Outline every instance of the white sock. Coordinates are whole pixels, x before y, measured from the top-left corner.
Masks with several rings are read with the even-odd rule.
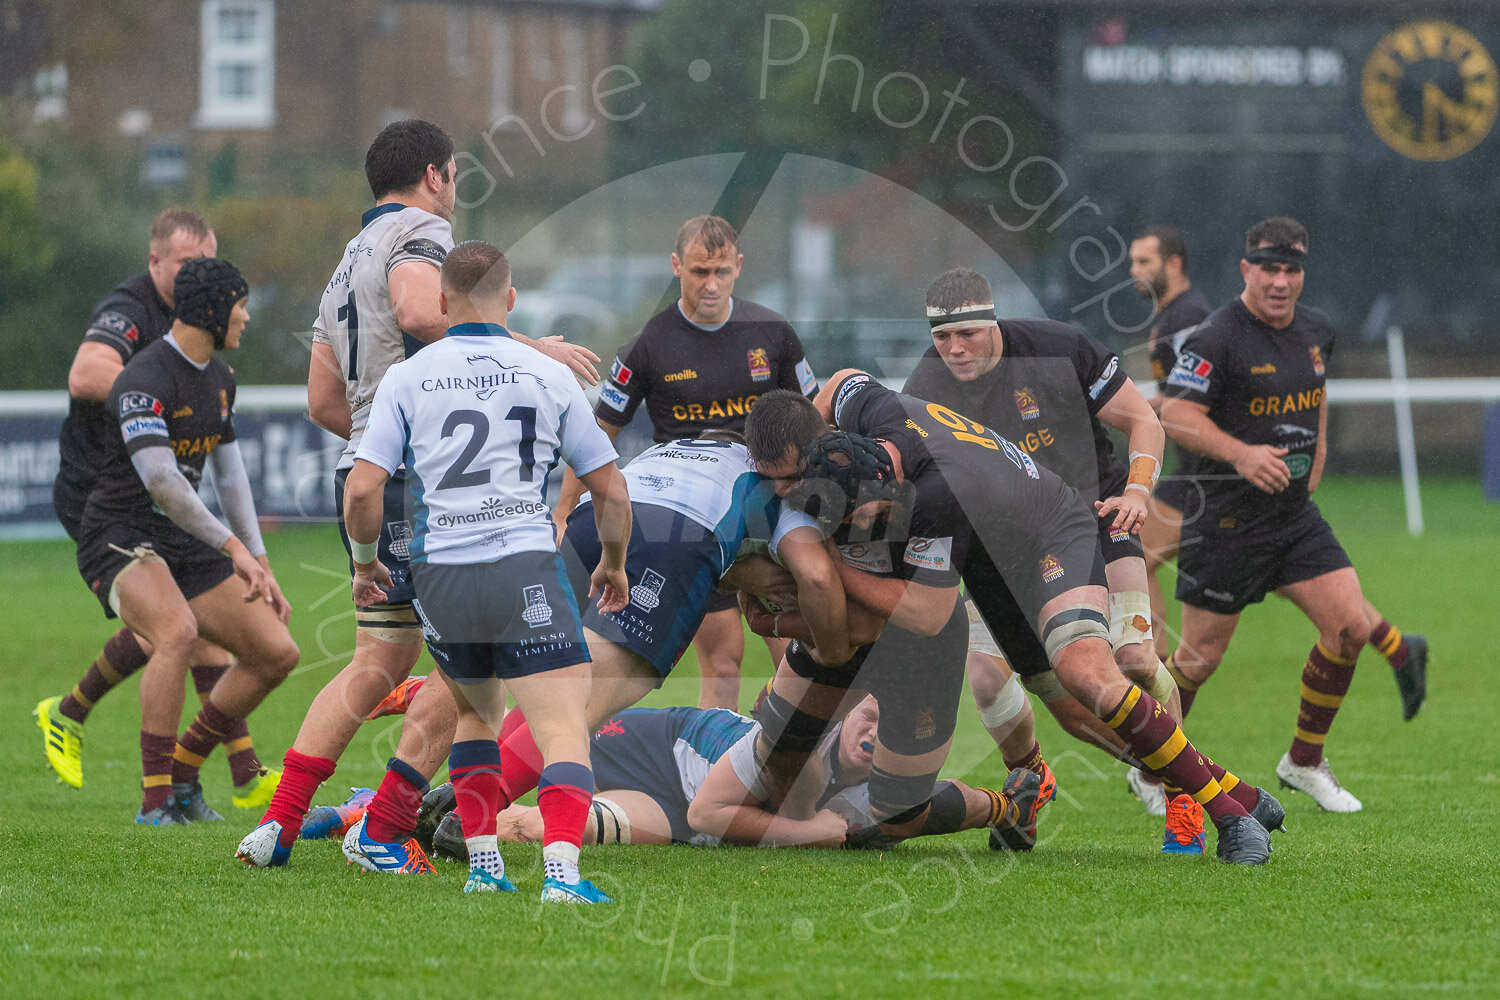
[[[466,838],[465,842],[471,868],[480,868],[498,879],[504,876],[504,861],[499,851],[497,836],[493,834]]]
[[[557,879],[569,885],[576,885],[580,880],[579,866],[580,848],[570,843],[558,841],[546,844],[543,849],[544,877]]]

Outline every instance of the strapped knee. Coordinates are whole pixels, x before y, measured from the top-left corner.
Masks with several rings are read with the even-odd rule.
[[[594,844],[623,844],[627,845],[631,843],[631,824],[625,810],[617,803],[607,798],[597,795],[592,799],[591,810],[595,835]]]
[[[882,825],[902,825],[919,817],[931,800],[937,777],[937,771],[911,776],[891,773],[877,766],[872,769],[869,781],[870,811],[873,818]]]
[[[1028,706],[1025,691],[1017,675],[1012,674],[1002,687],[994,702],[989,706],[980,708],[979,715],[985,727],[992,730],[1004,728],[1023,713]]]
[[[1042,635],[1043,643],[1049,660],[1054,660],[1063,648],[1081,639],[1098,638],[1108,643],[1110,638],[1109,623],[1105,615],[1092,605],[1076,605],[1057,612],[1044,625]]]
[[[398,645],[419,645],[423,637],[422,625],[412,604],[407,602],[376,605],[365,608],[356,608],[356,625],[357,631],[381,642]]]
[[[1138,643],[1147,644],[1153,640],[1152,621],[1149,597],[1145,592],[1131,591],[1123,593],[1109,593],[1108,600],[1111,645],[1114,652],[1118,653],[1122,646]]]
[[[755,717],[772,745],[771,754],[794,753],[810,753],[815,750],[830,722],[811,714],[803,712],[773,690],[764,698]]]

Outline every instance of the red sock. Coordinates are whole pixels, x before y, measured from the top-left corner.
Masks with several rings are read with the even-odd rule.
[[[561,841],[580,847],[591,804],[594,788],[593,774],[589,767],[575,762],[559,762],[545,767],[539,780],[538,802],[544,825],[543,845]]]
[[[502,743],[518,728],[526,723],[525,716],[519,708],[514,708],[505,713],[496,741]]]
[[[279,839],[281,846],[291,847],[299,835],[301,826],[311,805],[313,797],[321,783],[331,778],[337,766],[334,760],[302,754],[294,749],[289,749],[283,759],[283,775],[260,822],[278,821],[282,828]]]
[[[501,788],[501,766],[498,743],[483,739],[454,743],[450,749],[449,768],[465,839],[496,834]]]
[[[1301,695],[1297,726],[1289,754],[1293,764],[1304,767],[1317,766],[1323,758],[1323,744],[1352,681],[1356,663],[1336,658],[1317,642],[1309,654],[1302,674]]]
[[[386,843],[398,843],[408,839],[415,827],[422,800],[428,789],[428,782],[408,764],[393,757],[387,762],[387,771],[375,796],[366,810],[365,832],[371,839]]]
[[[166,805],[170,801],[174,750],[177,742],[173,737],[151,734],[143,731],[140,737],[144,790],[141,811],[148,812]]]
[[[526,722],[522,717],[511,733],[503,738],[499,745],[501,759],[502,809],[537,786],[544,764],[540,751],[536,746]],[[517,711],[506,717],[507,723],[512,715],[520,716]]]

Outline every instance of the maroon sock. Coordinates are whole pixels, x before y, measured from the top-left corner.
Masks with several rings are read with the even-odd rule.
[[[1389,662],[1393,669],[1398,671],[1405,668],[1409,655],[1409,646],[1403,634],[1386,620],[1382,618],[1379,623],[1372,629],[1368,643],[1375,647]]]
[[[1128,751],[1165,782],[1192,796],[1215,821],[1231,815],[1247,815],[1245,808],[1223,791],[1207,765],[1206,759],[1187,739],[1172,717],[1148,694],[1133,685],[1120,704],[1104,718],[1126,744]]]
[[[407,840],[415,827],[422,800],[428,789],[428,782],[408,764],[393,757],[388,760],[386,773],[376,795],[367,808],[364,832],[372,839],[384,843],[398,843]]]
[[[203,762],[216,746],[223,742],[238,720],[227,716],[209,699],[177,743],[172,771],[174,782],[187,782],[196,781]]]
[[[1017,768],[1025,768],[1034,772],[1040,774],[1043,762],[1043,756],[1038,742],[1034,740],[1030,748],[1019,757],[1013,760],[1002,755],[1007,770],[1013,770]]]
[[[173,757],[176,741],[173,737],[152,734],[142,731],[140,737],[140,744],[144,782],[144,791],[141,809],[143,813],[165,806],[170,801],[171,795],[172,774],[174,762]]]
[[[94,705],[110,690],[147,663],[148,658],[130,629],[122,629],[105,643],[101,652],[89,669],[72,690],[59,704],[59,710],[62,715],[80,723],[84,722]]]
[[[1243,781],[1217,764],[1205,755],[1204,761],[1222,789],[1244,807],[1247,812],[1255,808],[1259,800],[1259,788]]]
[[[1183,719],[1186,719],[1196,698],[1197,690],[1190,691],[1184,690],[1179,687],[1179,694],[1181,705],[1181,711]]]
[[[523,719],[500,744],[502,785],[503,795],[501,808],[505,807],[537,786],[544,763],[541,754],[532,737],[528,726]]]
[[[302,754],[294,749],[289,749],[283,759],[283,775],[260,822],[278,821],[282,828],[279,839],[282,846],[290,847],[297,838],[317,788],[332,776],[337,765],[334,760]]]
[[[1293,764],[1303,767],[1314,767],[1322,761],[1324,741],[1352,681],[1355,664],[1332,655],[1319,642],[1314,645],[1305,664],[1302,676],[1301,695],[1297,726],[1289,754]]]
[[[232,783],[237,787],[245,785],[263,772],[263,766],[253,747],[247,720],[241,719],[236,722],[223,741],[231,772]],[[227,666],[214,664],[194,666],[190,668],[195,690],[201,702],[207,702],[216,683],[229,670]]]

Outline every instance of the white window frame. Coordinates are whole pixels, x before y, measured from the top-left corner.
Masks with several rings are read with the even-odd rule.
[[[201,32],[200,105],[194,121],[196,127],[204,129],[258,129],[271,127],[275,121],[275,17],[274,0],[203,0],[201,7]],[[218,80],[221,69],[235,65],[251,65],[257,73],[257,86],[253,94],[241,99],[226,98],[218,92]],[[218,30],[221,13],[238,9],[250,10],[256,14],[257,36],[244,42],[219,39]]]

